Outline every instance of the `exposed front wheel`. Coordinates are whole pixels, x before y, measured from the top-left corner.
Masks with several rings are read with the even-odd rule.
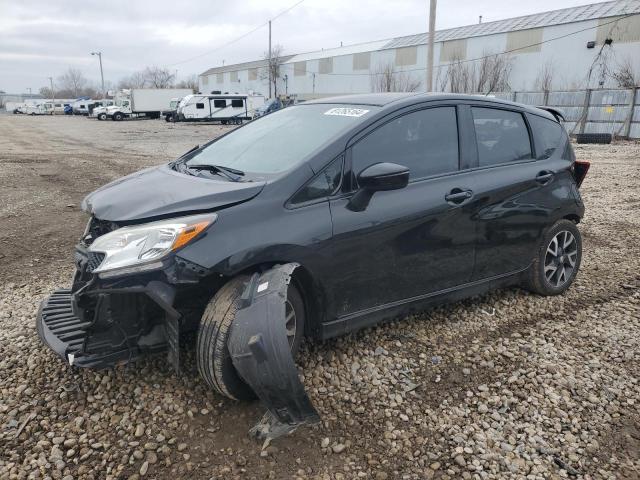
[[[209,302],[201,318],[197,336],[197,362],[199,373],[209,386],[221,394],[230,398],[238,400],[247,400],[255,398],[253,391],[239,376],[233,364],[227,345],[231,329],[237,312],[240,306],[240,298],[250,280],[250,276],[239,276],[232,279],[219,289]],[[302,341],[304,329],[305,315],[304,301],[294,284],[290,284],[287,293],[284,322],[288,341],[293,353],[297,351]]]
[[[97,118],[99,118],[97,119],[103,121],[107,119],[107,117],[106,113],[100,113]]]
[[[533,263],[527,272],[526,287],[533,292],[547,296],[560,294],[567,290],[573,282],[578,272],[581,263],[582,249],[582,240],[580,232],[575,224],[571,221],[564,219],[555,223],[544,235]]]

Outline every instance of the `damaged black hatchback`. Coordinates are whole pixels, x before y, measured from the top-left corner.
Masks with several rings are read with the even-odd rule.
[[[82,205],[91,218],[75,252],[76,272],[71,288],[54,292],[42,305],[36,322],[43,341],[72,366],[103,367],[129,362],[150,352],[167,351],[170,362],[178,369],[181,338],[194,332],[198,368],[205,381],[221,394],[237,399],[259,396],[278,420],[289,424],[316,416],[299,382],[292,357],[303,338],[326,339],[444,301],[458,299],[503,286],[520,285],[544,295],[560,294],[571,285],[580,267],[582,240],[576,225],[585,213],[578,189],[589,165],[576,161],[568,138],[557,113],[485,97],[413,94],[373,94],[319,100],[290,107],[247,124],[189,152],[171,163],[141,171],[108,184],[87,196]]]

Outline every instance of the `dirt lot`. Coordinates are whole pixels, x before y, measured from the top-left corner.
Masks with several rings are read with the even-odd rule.
[[[640,143],[618,143],[608,146],[576,146],[577,157],[593,162],[582,190],[587,212],[583,222],[584,254],[582,269],[573,287],[563,297],[543,298],[514,289],[472,299],[320,345],[304,346],[299,362],[306,386],[324,422],[306,427],[262,450],[246,433],[263,412],[258,404],[237,404],[211,393],[198,377],[191,359],[186,373],[177,379],[162,357],[146,360],[126,368],[99,372],[70,369],[38,342],[33,320],[38,303],[54,286],[67,286],[72,272],[71,253],[87,219],[78,207],[84,195],[107,181],[149,165],[160,164],[224,131],[228,127],[170,124],[161,121],[101,122],[81,118],[0,116],[0,478],[232,478],[405,479],[452,478],[640,478]]]

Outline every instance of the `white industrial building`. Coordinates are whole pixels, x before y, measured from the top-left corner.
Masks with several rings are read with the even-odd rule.
[[[640,75],[640,0],[619,0],[545,12],[514,18],[435,31],[434,89],[447,90],[444,80],[451,65],[478,65],[479,58],[498,54],[506,58],[509,64],[508,89],[512,91],[538,90],[545,71],[553,72],[546,85],[553,89],[574,89],[618,86],[609,74],[629,62]],[[278,94],[297,95],[301,99],[353,93],[375,92],[375,78],[384,69],[392,68],[395,75],[420,84],[417,90],[424,90],[426,73],[427,33],[413,35],[282,57],[277,87]],[[212,68],[198,76],[201,93],[216,91],[233,93],[253,91],[267,96],[269,90],[264,59],[252,62]]]

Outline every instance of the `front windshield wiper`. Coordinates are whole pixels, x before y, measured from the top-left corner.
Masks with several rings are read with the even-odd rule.
[[[188,163],[184,165],[189,169],[200,170],[206,170],[213,173],[217,173],[222,175],[232,181],[236,182],[240,181],[240,177],[244,176],[246,173],[240,170],[228,167],[218,165],[202,164],[197,164],[193,165]]]

